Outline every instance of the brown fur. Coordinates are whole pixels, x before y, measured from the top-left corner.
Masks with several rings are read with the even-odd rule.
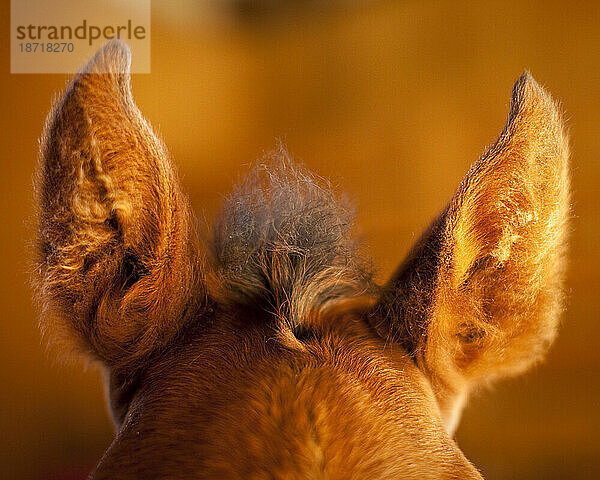
[[[372,280],[372,270],[352,236],[352,209],[325,183],[294,163],[282,147],[260,164],[226,201],[207,254],[199,247],[193,217],[164,148],[133,103],[129,83],[129,50],[120,42],[110,42],[77,74],[49,116],[42,140],[38,189],[39,211],[39,288],[43,332],[63,343],[77,346],[105,365],[117,435],[92,478],[284,478],[289,479],[482,478],[450,438],[470,389],[522,371],[542,357],[555,336],[560,309],[568,202],[567,144],[557,107],[527,72],[515,83],[508,122],[498,141],[473,165],[446,209],[430,227],[389,282],[380,288]]]
[[[181,193],[165,149],[133,103],[127,71],[130,63],[129,55],[119,44],[111,43],[103,50],[73,79],[64,95],[49,115],[41,143],[41,161],[37,184],[39,208],[40,295],[43,299],[42,324],[44,333],[52,337],[77,337],[79,346],[111,367],[122,369],[135,367],[160,344],[167,344],[194,312],[192,306],[203,302],[199,252],[191,214],[187,203]],[[94,71],[110,71],[115,73],[99,74]]]

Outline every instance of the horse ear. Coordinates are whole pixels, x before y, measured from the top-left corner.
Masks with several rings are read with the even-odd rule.
[[[40,163],[37,181],[38,218],[38,275],[36,279],[42,304],[41,326],[48,336],[78,347],[112,367],[128,368],[171,339],[192,312],[192,307],[202,296],[199,253],[193,219],[188,203],[180,189],[166,149],[136,107],[131,94],[129,68],[132,59],[128,47],[120,41],[110,41],[75,76],[60,99],[49,114],[41,141]]]
[[[569,209],[568,142],[557,107],[549,95],[535,81],[529,73],[524,73],[514,85],[508,122],[497,141],[470,169],[446,209],[423,236],[389,284],[373,317],[379,330],[400,341],[432,379],[442,404],[470,385],[521,372],[541,358],[554,338],[562,305],[562,282],[565,264],[565,241]]]

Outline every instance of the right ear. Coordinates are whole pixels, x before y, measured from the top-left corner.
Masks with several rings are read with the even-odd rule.
[[[568,141],[558,108],[550,95],[526,72],[514,85],[507,123],[499,138],[469,170],[447,207],[414,247],[385,288],[384,293],[372,316],[373,325],[386,339],[399,341],[430,379],[449,431],[453,430],[465,395],[472,387],[522,372],[543,357],[555,337],[562,305],[562,294],[569,213]]]
[[[37,181],[38,217],[38,275],[36,281],[42,306],[41,324],[45,334],[55,340],[74,345],[113,368],[131,368],[151,353],[169,342],[194,311],[203,296],[199,252],[193,217],[188,204],[180,189],[166,149],[133,103],[130,86],[131,51],[123,42],[111,40],[75,76],[60,99],[49,114],[41,141],[41,155]]]

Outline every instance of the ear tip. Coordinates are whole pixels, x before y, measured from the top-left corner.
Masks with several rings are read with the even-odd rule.
[[[513,87],[513,98],[516,97],[523,99],[525,99],[534,95],[538,95],[549,96],[534,78],[529,70],[525,69],[516,81]]]
[[[511,99],[510,113],[509,118],[514,120],[517,116],[524,115],[529,116],[531,115],[544,117],[555,122],[560,122],[561,115],[559,106],[548,92],[534,78],[529,70],[525,70],[516,81],[513,87]]]
[[[538,84],[537,83],[529,70],[530,69],[525,69],[522,73],[518,79],[516,83],[523,82],[523,83],[530,82],[534,84]]]
[[[119,39],[112,39],[99,49],[91,59],[83,66],[79,72],[81,74],[91,73],[120,74],[129,74],[131,69],[131,51],[128,45],[123,41]]]
[[[555,104],[551,96],[535,79],[532,75],[529,70],[524,70],[513,86],[512,99],[515,104],[534,102],[540,102],[553,105]]]

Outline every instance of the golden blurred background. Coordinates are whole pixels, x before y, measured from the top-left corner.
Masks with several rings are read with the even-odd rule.
[[[495,139],[505,122],[512,83],[525,68],[562,103],[572,136],[573,227],[568,288],[570,298],[561,333],[546,362],[532,372],[474,396],[467,407],[456,440],[467,456],[490,479],[565,479],[600,478],[600,320],[598,310],[600,255],[598,214],[600,95],[600,10],[595,2],[527,2],[510,0],[467,3],[449,1],[361,2],[152,0],[152,74],[133,76],[133,90],[139,106],[164,138],[178,164],[181,178],[199,215],[209,222],[234,180],[281,137],[293,155],[353,197],[358,208],[358,222],[366,242],[380,268],[379,279],[386,278],[430,219],[443,207],[473,160]],[[0,479],[82,479],[112,441],[113,431],[106,411],[100,375],[93,367],[60,365],[46,353],[38,332],[29,283],[30,242],[34,232],[32,177],[37,159],[37,140],[53,96],[65,86],[66,75],[9,75],[9,48],[6,40],[0,47],[2,64],[0,134],[3,147],[1,246],[4,267],[0,276]],[[3,37],[8,40],[9,1],[2,8]]]

